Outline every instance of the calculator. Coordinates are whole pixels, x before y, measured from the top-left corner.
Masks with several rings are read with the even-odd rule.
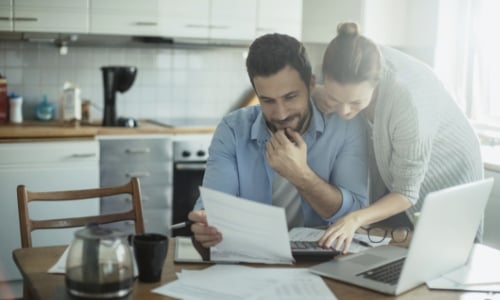
[[[290,241],[291,251],[292,249],[292,255],[296,261],[324,261],[332,259],[337,255],[341,253],[332,247],[328,248],[324,248],[320,247],[316,241]]]

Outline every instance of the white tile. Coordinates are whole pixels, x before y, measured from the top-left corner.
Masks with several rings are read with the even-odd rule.
[[[133,66],[137,66],[137,68],[140,64],[140,50],[136,48],[132,48],[130,49],[126,49],[125,54],[125,60],[127,64],[128,65]]]
[[[172,50],[170,49],[160,49],[158,52],[157,63],[157,67],[160,69],[168,69],[172,68],[172,57],[173,59]]]
[[[140,65],[137,67],[144,68],[153,68],[157,66],[157,53],[156,49],[140,49]]]
[[[185,50],[175,49],[172,61],[173,61],[173,68],[176,70],[183,70],[187,69],[188,63],[188,55],[186,51]]]
[[[171,70],[159,69],[158,72],[158,85],[161,86],[169,86],[173,83],[172,80],[172,76],[173,72]]]
[[[23,63],[23,54],[21,51],[9,49],[5,51],[5,59],[6,59],[5,63],[6,67],[22,67]]]
[[[23,66],[26,68],[34,68],[39,67],[39,53],[38,48],[32,48],[24,49],[23,54]]]
[[[5,77],[6,75],[8,85],[22,85],[23,83],[23,69],[19,67],[8,67],[6,68],[5,69]]]
[[[52,47],[48,48],[44,47],[40,47],[39,50],[39,66],[43,67],[56,68],[58,67],[59,55],[59,54],[56,48]]]
[[[191,82],[192,81],[188,81],[188,73],[185,71],[177,70],[173,75],[173,85],[176,86],[184,86]]]
[[[61,89],[63,83],[60,83],[58,76],[59,72],[59,70],[55,68],[43,68],[43,74],[41,75],[41,79],[40,83],[43,85],[52,84],[52,85],[61,84]]]
[[[28,85],[40,85],[41,81],[41,70],[37,68],[28,68],[24,67],[23,70],[23,83],[25,86]]]
[[[143,68],[139,70],[138,70],[135,84],[150,86],[157,86],[158,84],[158,72],[154,69],[147,69]]]

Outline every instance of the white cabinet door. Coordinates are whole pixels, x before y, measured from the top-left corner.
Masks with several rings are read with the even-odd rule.
[[[160,3],[160,34],[165,37],[182,38],[192,38],[222,40],[252,40],[255,34],[256,20],[256,0],[186,0],[182,1],[170,0],[162,0]]]
[[[185,0],[181,1],[173,0],[161,0],[159,3],[159,13],[160,35],[167,37],[196,38],[209,38],[210,16],[210,0]]]
[[[1,246],[0,251],[0,261],[4,268],[6,280],[20,280],[21,276],[12,259],[12,250],[21,248],[16,189],[18,184],[25,184],[29,189],[39,191],[73,189],[94,188],[99,186],[98,145],[96,141],[53,142],[0,144],[0,199],[1,203],[0,216],[2,223],[0,227]],[[37,203],[30,204],[30,212],[33,218],[85,216],[99,214],[99,198],[85,202],[69,205],[53,203]],[[40,230],[33,232],[33,244],[40,246],[45,245],[68,244],[73,238],[74,229]]]
[[[250,41],[254,38],[256,25],[256,0],[212,0],[211,6],[210,25],[210,39],[245,40]]]
[[[0,30],[3,31],[13,31],[13,0],[0,0]]]
[[[155,36],[159,33],[158,10],[159,5],[158,0],[90,0],[90,33],[107,34],[132,35],[140,35]]]
[[[88,18],[89,0],[45,0],[41,1],[37,0],[14,0],[14,31],[21,31],[48,32],[75,33],[88,33]]]
[[[257,12],[256,37],[269,33],[273,33],[276,32],[290,35],[300,40],[302,31],[302,0],[257,0]]]
[[[361,31],[364,27],[363,20],[363,10],[365,0],[352,0],[348,1],[338,0],[317,0],[313,1],[303,1],[303,21],[302,41],[304,42],[328,44],[336,35],[338,22],[355,22],[361,25]]]

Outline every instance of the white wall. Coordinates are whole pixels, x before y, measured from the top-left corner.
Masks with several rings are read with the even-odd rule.
[[[82,88],[82,97],[89,99],[99,107],[103,107],[103,87],[100,67],[106,65],[130,65],[138,67],[138,75],[130,90],[117,96],[117,115],[141,118],[200,116],[211,118],[219,118],[251,87],[247,76],[243,54],[247,47],[218,47],[196,46],[182,48],[148,47],[70,47],[68,55],[60,55],[58,49],[51,44],[20,42],[0,42],[0,72],[6,75],[8,83],[8,91],[18,93],[24,97],[24,113],[25,119],[33,118],[34,105],[41,100],[42,94],[47,94],[50,101],[55,102],[65,80],[73,81]],[[102,112],[94,107],[90,116],[101,120]]]

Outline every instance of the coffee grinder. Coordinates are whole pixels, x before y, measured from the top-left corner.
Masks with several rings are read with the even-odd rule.
[[[118,124],[116,114],[116,107],[115,103],[116,97],[116,92],[118,91],[122,93],[129,89],[135,80],[137,72],[137,68],[132,66],[105,66],[101,68],[103,74],[104,92],[104,112],[102,126],[117,126]]]

